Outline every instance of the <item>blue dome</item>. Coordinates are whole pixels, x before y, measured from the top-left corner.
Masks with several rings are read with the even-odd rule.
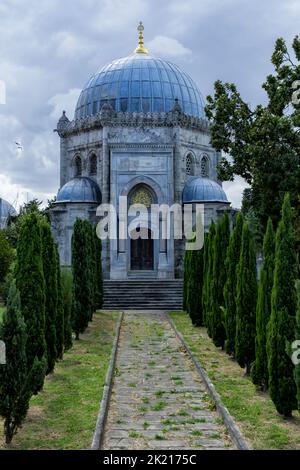
[[[7,221],[10,216],[14,217],[18,215],[17,214],[16,211],[12,205],[5,200],[1,198],[0,199],[0,228],[4,228],[6,225]]]
[[[104,67],[90,79],[81,93],[75,110],[75,120],[97,114],[105,103],[109,103],[116,112],[168,112],[174,107],[176,97],[183,111],[188,115],[200,118],[204,117],[204,105],[202,97],[197,87],[190,77],[175,65],[162,59],[154,58],[147,54],[135,53],[129,56],[115,61]]]
[[[207,178],[204,178],[195,176],[190,178],[186,183],[183,192],[182,199],[184,204],[189,203],[216,202],[225,203],[229,204],[227,197],[222,187],[216,182]]]
[[[63,186],[58,193],[57,200],[56,202],[60,203],[65,202],[76,202],[95,203],[100,204],[102,200],[101,192],[97,184],[93,179],[86,177],[75,177]]]

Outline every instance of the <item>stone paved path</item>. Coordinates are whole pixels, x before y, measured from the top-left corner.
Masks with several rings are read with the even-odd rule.
[[[180,342],[176,337],[163,312],[147,312],[125,312],[121,333],[116,365],[114,382],[102,448],[107,450],[128,449],[228,449],[233,447],[220,418],[216,412],[201,380]]]

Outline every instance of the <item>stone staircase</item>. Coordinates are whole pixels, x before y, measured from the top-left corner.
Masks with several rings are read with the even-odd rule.
[[[153,279],[137,279],[133,280],[104,280],[104,301],[103,310],[111,310],[182,310],[182,297],[183,281],[180,279],[169,280]]]

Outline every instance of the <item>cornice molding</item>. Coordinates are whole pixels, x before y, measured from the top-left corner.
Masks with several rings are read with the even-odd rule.
[[[153,127],[178,127],[198,130],[207,133],[211,132],[209,122],[205,119],[196,118],[177,111],[173,111],[166,113],[124,113],[122,112],[116,113],[112,111],[105,111],[92,116],[87,117],[83,119],[70,121],[65,120],[60,121],[55,132],[58,132],[60,137],[65,137],[78,134],[95,129],[100,129],[104,127],[138,127],[142,126]]]
[[[129,149],[137,149],[135,150],[143,149],[145,150],[150,149],[148,150],[155,149],[164,149],[169,151],[173,149],[174,148],[174,144],[153,143],[116,143],[110,142],[109,144],[109,148],[112,149],[120,149],[126,151]]]

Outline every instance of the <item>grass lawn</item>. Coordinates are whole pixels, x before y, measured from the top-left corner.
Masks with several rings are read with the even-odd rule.
[[[206,329],[193,327],[188,316],[182,312],[173,312],[169,314],[189,346],[207,372],[222,400],[252,448],[257,449],[300,449],[300,414],[295,411],[293,419],[284,419],[277,412],[268,394],[257,391],[249,378],[244,377],[242,369],[227,355],[214,345],[211,339],[207,336]]]
[[[119,313],[98,312],[90,325],[79,341],[75,341],[72,349],[64,355],[64,360],[57,365],[54,373],[46,378],[44,389],[38,396],[32,398],[28,415],[23,426],[15,437],[11,449],[89,449],[91,444],[94,431],[107,370],[110,359],[112,346],[115,333],[116,323],[119,317]],[[4,448],[4,442],[0,433],[0,448]],[[0,420],[0,431],[3,426]]]

